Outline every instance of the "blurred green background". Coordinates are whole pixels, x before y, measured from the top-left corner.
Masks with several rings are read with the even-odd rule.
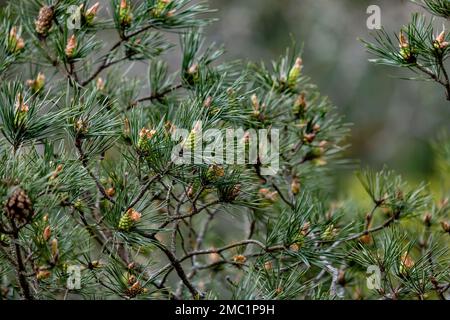
[[[323,94],[329,96],[338,109],[353,126],[349,141],[352,145],[346,156],[360,161],[361,166],[379,168],[385,165],[414,180],[426,180],[439,174],[434,168],[430,142],[443,130],[449,128],[450,105],[445,99],[443,90],[433,82],[404,81],[401,77],[411,75],[408,71],[373,65],[368,62],[370,56],[358,38],[370,39],[371,30],[367,28],[367,7],[372,4],[381,7],[381,24],[389,31],[396,32],[410,20],[412,11],[425,11],[408,1],[394,0],[227,0],[210,0],[211,6],[220,10],[215,15],[220,19],[208,31],[210,40],[225,44],[229,58],[269,61],[283,53],[293,37],[297,42],[304,45],[304,56],[305,72],[319,87]],[[343,172],[346,178],[351,172]],[[443,21],[437,23],[440,29]]]

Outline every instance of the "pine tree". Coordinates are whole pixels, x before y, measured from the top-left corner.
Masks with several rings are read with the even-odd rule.
[[[0,11],[0,203],[0,255],[1,297],[7,299],[61,299],[65,298],[110,299],[343,299],[446,299],[449,287],[449,198],[434,199],[427,185],[411,186],[390,170],[362,170],[358,175],[371,206],[367,213],[358,198],[336,203],[330,195],[330,179],[337,168],[347,163],[343,156],[349,126],[303,72],[304,60],[295,44],[268,68],[264,63],[224,62],[223,48],[207,44],[202,30],[213,21],[208,4],[189,0],[104,1],[100,4],[79,0],[33,0],[19,3],[12,1]],[[240,164],[208,163],[175,163],[171,152],[181,141],[185,153],[207,143],[200,138],[200,122],[203,130],[233,128],[279,130],[279,171],[274,175],[265,175],[262,160]],[[382,49],[370,44],[368,48],[383,55],[383,62],[431,72],[439,83],[447,81],[442,63],[447,56],[447,32],[431,39],[433,30],[416,17],[412,25],[400,33],[399,45],[381,39]],[[129,78],[123,72],[135,62],[148,64],[148,75]],[[449,170],[450,145],[439,142],[435,144],[444,170]],[[431,11],[444,16],[448,1],[424,1]],[[168,66],[166,53],[174,46],[180,50],[180,65]],[[372,288],[367,288],[367,270],[374,267],[380,273]],[[188,133],[185,139],[173,140],[173,132],[184,127]],[[114,34],[115,41],[104,41],[103,30]],[[168,32],[179,36],[179,44],[169,42]],[[250,135],[243,136],[245,150],[250,149]],[[77,288],[69,286],[78,275],[81,283]]]

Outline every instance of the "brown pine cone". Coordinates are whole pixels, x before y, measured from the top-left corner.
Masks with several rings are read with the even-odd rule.
[[[141,286],[141,284],[137,280],[134,284],[129,287],[126,291],[126,295],[130,298],[134,298],[139,295],[147,292],[147,289]]]
[[[48,6],[45,6],[40,9],[38,17],[36,21],[35,22],[35,29],[38,34],[42,36],[48,35],[47,34],[52,25],[53,15],[54,17],[54,11],[52,7]]]
[[[14,220],[22,224],[27,223],[33,215],[33,210],[32,203],[30,199],[24,190],[18,187],[11,195],[7,200],[5,208],[6,213],[9,219]]]

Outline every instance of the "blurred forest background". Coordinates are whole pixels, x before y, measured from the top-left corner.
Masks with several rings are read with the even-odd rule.
[[[380,5],[382,25],[390,32],[398,32],[401,26],[409,22],[412,12],[424,11],[407,0],[221,0],[209,0],[211,8],[219,9],[212,15],[219,20],[206,30],[208,41],[224,44],[226,52],[225,60],[237,59],[269,62],[283,53],[293,37],[298,44],[304,44],[304,71],[319,87],[322,93],[328,96],[348,122],[353,124],[351,135],[348,142],[351,146],[345,155],[350,159],[358,161],[353,168],[369,166],[378,169],[386,165],[414,181],[435,181],[439,178],[430,144],[443,130],[449,129],[450,107],[444,97],[441,88],[431,82],[403,81],[400,77],[412,75],[406,70],[397,70],[368,63],[370,56],[358,38],[370,39],[370,30],[366,27],[368,5]],[[345,190],[348,182],[352,184],[353,170],[341,169],[335,191]],[[145,68],[136,64],[131,70],[127,70],[131,75],[141,73]],[[171,53],[175,70],[181,61],[175,50]],[[106,2],[102,1],[101,15],[110,15]],[[105,32],[105,40],[116,36]],[[177,44],[177,38],[174,34],[173,41]]]

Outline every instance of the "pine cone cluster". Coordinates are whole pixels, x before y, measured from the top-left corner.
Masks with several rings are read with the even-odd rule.
[[[191,150],[189,151],[194,152],[199,143],[199,139],[198,130],[195,128],[191,130],[191,131],[186,139],[185,144],[184,146],[186,150]]]
[[[29,197],[26,192],[22,189],[18,187],[11,195],[7,200],[5,208],[6,214],[9,219],[13,220],[22,224],[27,223],[33,215],[33,210],[32,203]]]
[[[154,17],[161,17],[163,13],[167,10],[167,6],[170,4],[171,0],[157,0],[155,4],[153,10],[152,8],[152,13]]]
[[[131,208],[124,214],[123,214],[119,221],[119,225],[118,226],[119,230],[125,231],[126,232],[130,231],[135,224],[136,223],[141,219],[141,213],[140,213],[132,208]]]
[[[135,275],[129,274],[128,273],[127,280],[128,287],[125,291],[126,296],[127,296],[132,299],[141,294],[147,293],[148,289],[142,286],[141,284],[137,279]],[[128,268],[131,269],[135,268],[133,263],[130,263]]]
[[[125,29],[129,27],[131,25],[132,19],[131,9],[129,4],[128,4],[127,0],[121,0],[121,2],[119,8],[119,21],[122,28]]]
[[[156,130],[152,129],[142,128],[139,133],[139,139],[137,145],[138,150],[143,153],[148,153],[150,150],[149,140],[158,132]]]
[[[72,35],[68,40],[65,50],[65,53],[68,58],[72,58],[75,52],[77,45],[77,40],[75,36],[76,35]]]
[[[54,11],[52,7],[50,6],[45,6],[40,9],[37,20],[35,22],[35,29],[38,34],[42,36],[46,36],[52,25],[52,21],[54,16]]]
[[[130,298],[134,298],[139,295],[142,294],[147,293],[148,291],[146,288],[142,287],[142,286],[139,281],[135,281],[126,291],[126,295]]]

